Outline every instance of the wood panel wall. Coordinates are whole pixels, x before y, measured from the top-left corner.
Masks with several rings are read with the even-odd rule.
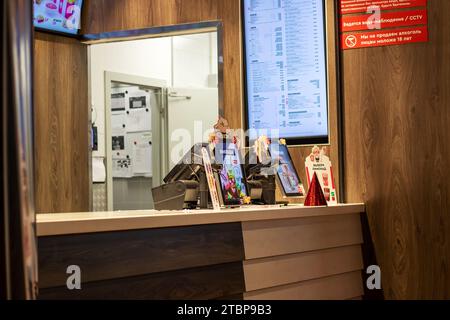
[[[450,186],[448,179],[450,164],[450,63],[450,22],[447,17],[450,12],[450,0],[428,0],[430,41],[425,43],[344,51],[343,56],[343,73],[345,120],[345,173],[347,201],[366,201],[368,218],[377,257],[381,270],[385,299],[450,299]]]
[[[90,180],[89,173],[90,163],[89,140],[89,123],[90,115],[88,103],[87,52],[85,45],[74,39],[35,32],[34,74],[34,102],[35,110],[34,114],[35,154],[35,189],[36,213],[69,212],[79,212],[90,211]]]

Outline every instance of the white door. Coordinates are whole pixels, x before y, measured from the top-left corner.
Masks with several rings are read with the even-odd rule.
[[[194,144],[208,141],[208,133],[211,132],[219,117],[219,100],[217,88],[170,88],[168,91],[168,135],[167,139],[168,143],[168,166],[170,171],[173,167]]]

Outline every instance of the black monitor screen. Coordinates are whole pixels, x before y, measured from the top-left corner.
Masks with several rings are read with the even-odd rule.
[[[196,175],[203,165],[202,148],[205,147],[208,151],[210,146],[206,143],[200,143],[193,146],[185,155],[173,168],[169,173],[163,180],[165,183],[169,183],[181,180],[189,180],[196,179]]]

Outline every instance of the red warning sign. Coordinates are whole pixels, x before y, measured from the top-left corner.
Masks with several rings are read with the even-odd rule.
[[[359,48],[374,47],[405,44],[409,43],[426,42],[428,41],[428,28],[425,26],[418,26],[420,27],[398,29],[392,30],[355,33],[341,34],[341,45],[343,49],[354,49]]]
[[[422,10],[401,11],[384,13],[353,16],[354,15],[341,17],[341,31],[346,32],[364,30],[369,30],[382,29],[396,27],[410,26],[427,24],[427,10],[421,9]]]
[[[380,10],[390,10],[411,8],[418,7],[423,7],[427,5],[427,0],[340,0],[340,13],[345,14],[365,12],[372,6],[378,6]]]

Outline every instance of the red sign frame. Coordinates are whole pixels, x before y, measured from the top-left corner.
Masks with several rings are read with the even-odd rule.
[[[401,28],[393,30],[373,31],[369,32],[349,33],[341,35],[341,48],[345,50],[352,49],[384,46],[405,44],[409,43],[426,42],[428,41],[428,26],[418,26],[420,27],[406,28]]]
[[[367,12],[368,8],[375,5],[380,7],[381,10],[388,10],[403,9],[419,7],[423,7],[427,6],[427,0],[340,0],[340,14],[345,14]]]
[[[409,26],[420,25],[426,25],[428,21],[427,9],[425,9],[402,11],[382,13],[380,19],[377,21],[371,19],[372,14],[362,15],[350,15],[341,17],[341,32],[348,32],[364,30],[370,30]]]

